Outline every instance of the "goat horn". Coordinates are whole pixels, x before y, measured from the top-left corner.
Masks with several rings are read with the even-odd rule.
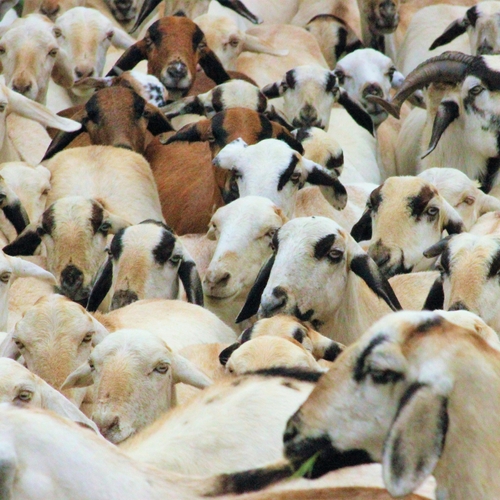
[[[409,74],[391,101],[389,102],[375,96],[370,96],[367,99],[380,105],[389,113],[399,119],[400,110],[402,105],[409,97],[415,91],[435,82],[443,83],[452,82],[456,82],[462,79],[471,63],[477,59],[477,56],[473,56],[454,51],[449,51],[430,59],[422,63]]]
[[[130,31],[130,33],[134,33],[139,27],[143,22],[156,7],[156,6],[160,4],[161,0],[145,0],[141,7],[141,9],[139,13],[135,23],[133,27]]]
[[[459,108],[456,102],[450,101],[440,102],[434,121],[431,138],[427,151],[420,158],[423,159],[429,155],[436,147],[442,135],[450,124],[459,116]]]

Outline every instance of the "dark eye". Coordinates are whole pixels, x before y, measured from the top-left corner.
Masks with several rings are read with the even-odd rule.
[[[54,58],[56,57],[58,53],[58,49],[55,48],[51,50],[48,54],[49,56]]]
[[[291,175],[290,180],[293,184],[298,184],[300,180],[301,176],[301,173],[299,172],[295,172]]]
[[[327,258],[332,262],[337,263],[341,261],[344,254],[345,253],[341,250],[337,249],[333,249],[328,253]]]
[[[371,370],[370,375],[374,383],[379,384],[384,384],[393,383],[403,378],[403,376],[401,373],[390,370]]]
[[[11,273],[7,272],[0,274],[0,281],[4,283],[8,283],[10,279],[11,275]]]
[[[391,81],[392,81],[394,74],[396,70],[396,68],[395,67],[391,67],[388,72],[387,75]]]
[[[157,365],[154,370],[155,371],[159,373],[164,374],[168,372],[169,368],[169,364],[167,363],[161,363]]]
[[[93,336],[94,332],[92,331],[87,333],[82,340],[82,343],[88,343],[92,341]]]
[[[233,47],[237,47],[239,45],[240,41],[237,39],[233,39],[228,43]]]
[[[476,96],[478,95],[486,89],[481,85],[476,85],[469,90],[469,94]]]
[[[344,72],[340,70],[336,70],[335,73],[336,76],[340,85],[343,85],[345,81],[345,74]]]
[[[96,370],[95,369],[95,367],[93,361],[89,360],[88,363],[91,370],[92,371]]]
[[[7,50],[3,47],[0,47],[0,55],[4,55],[6,51]]]
[[[23,402],[30,402],[33,397],[33,392],[28,390],[21,390],[18,394],[17,399],[18,399]]]
[[[426,212],[430,217],[434,217],[439,213],[439,209],[436,207],[429,207]]]
[[[111,228],[112,227],[110,223],[108,222],[103,222],[99,228],[99,232],[104,233],[108,233]]]
[[[169,260],[170,263],[174,265],[177,265],[182,260],[182,256],[177,254],[176,255],[172,255]]]
[[[264,236],[272,239],[276,232],[276,229],[274,228],[272,229],[270,229]]]
[[[17,338],[13,338],[13,340],[18,349],[20,349],[20,350],[24,348],[25,347],[23,343],[18,339]]]

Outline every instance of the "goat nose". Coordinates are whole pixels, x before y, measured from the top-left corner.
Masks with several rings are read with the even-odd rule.
[[[383,17],[388,18],[392,18],[396,16],[397,10],[396,4],[392,1],[390,0],[386,0],[386,1],[380,4],[380,13]]]
[[[139,300],[138,295],[134,292],[130,290],[120,290],[115,292],[113,296],[111,305],[110,309],[113,310],[126,306],[134,302]]]
[[[206,281],[208,285],[215,286],[226,286],[231,278],[231,273],[222,271],[216,272],[218,271],[213,271],[206,274]]]
[[[469,310],[467,306],[461,301],[457,301],[450,306],[448,310],[450,311],[454,311],[463,310],[467,311]]]
[[[61,273],[61,284],[63,288],[72,291],[78,290],[83,284],[83,273],[76,267],[72,265],[68,265]]]
[[[369,255],[375,262],[379,267],[382,267],[390,261],[391,254],[389,249],[378,242],[374,247],[370,247],[368,253]]]
[[[45,5],[40,8],[40,12],[44,15],[48,17],[52,20],[56,17],[60,10],[60,6],[58,5],[53,6],[51,5]]]
[[[487,42],[483,42],[478,48],[477,51],[478,55],[492,55],[494,52],[493,47],[489,44]]]
[[[184,78],[187,74],[187,69],[186,65],[180,62],[170,64],[167,70],[168,75],[175,79],[179,79]]]
[[[119,416],[114,416],[112,415],[107,418],[101,419],[95,418],[96,423],[102,435],[105,437],[111,433],[119,428]]]
[[[286,305],[288,298],[287,292],[283,288],[278,286],[273,289],[272,294],[265,297],[263,297],[261,305],[261,313],[262,317],[270,317],[276,314]]]
[[[302,108],[299,115],[300,119],[304,126],[311,126],[315,124],[317,120],[317,113],[313,106],[312,106],[308,104]]]
[[[363,97],[367,97],[368,95],[372,95],[376,96],[383,97],[383,91],[380,85],[376,83],[368,83],[364,88],[362,92]]]
[[[76,67],[75,69],[75,73],[76,77],[80,79],[81,78],[89,77],[93,76],[94,72],[94,69],[89,67],[85,68],[86,67]]]
[[[31,90],[32,86],[32,84],[28,82],[14,82],[12,86],[12,88],[14,91],[23,95],[27,93]]]

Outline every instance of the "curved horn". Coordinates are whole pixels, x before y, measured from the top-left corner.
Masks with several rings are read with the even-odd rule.
[[[368,96],[367,100],[379,104],[389,113],[394,117],[399,118],[401,106],[415,91],[424,87],[432,83],[439,82],[443,83],[450,82],[455,82],[463,78],[469,65],[478,58],[477,57],[454,51],[449,51],[430,59],[422,63],[409,74],[398,91],[390,102],[375,96]]]
[[[160,4],[161,0],[145,0],[142,6],[135,23],[133,27],[130,31],[130,33],[134,33],[154,9]]]
[[[452,101],[446,101],[439,104],[433,125],[432,133],[429,145],[427,151],[420,158],[423,159],[429,155],[436,147],[442,135],[450,124],[457,118],[459,117],[459,109],[458,104]]]

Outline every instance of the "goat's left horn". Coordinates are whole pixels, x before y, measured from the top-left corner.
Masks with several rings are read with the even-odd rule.
[[[423,159],[429,155],[436,147],[442,135],[450,124],[459,116],[459,109],[458,104],[452,101],[445,101],[440,103],[434,120],[431,138],[427,151],[420,158]]]

